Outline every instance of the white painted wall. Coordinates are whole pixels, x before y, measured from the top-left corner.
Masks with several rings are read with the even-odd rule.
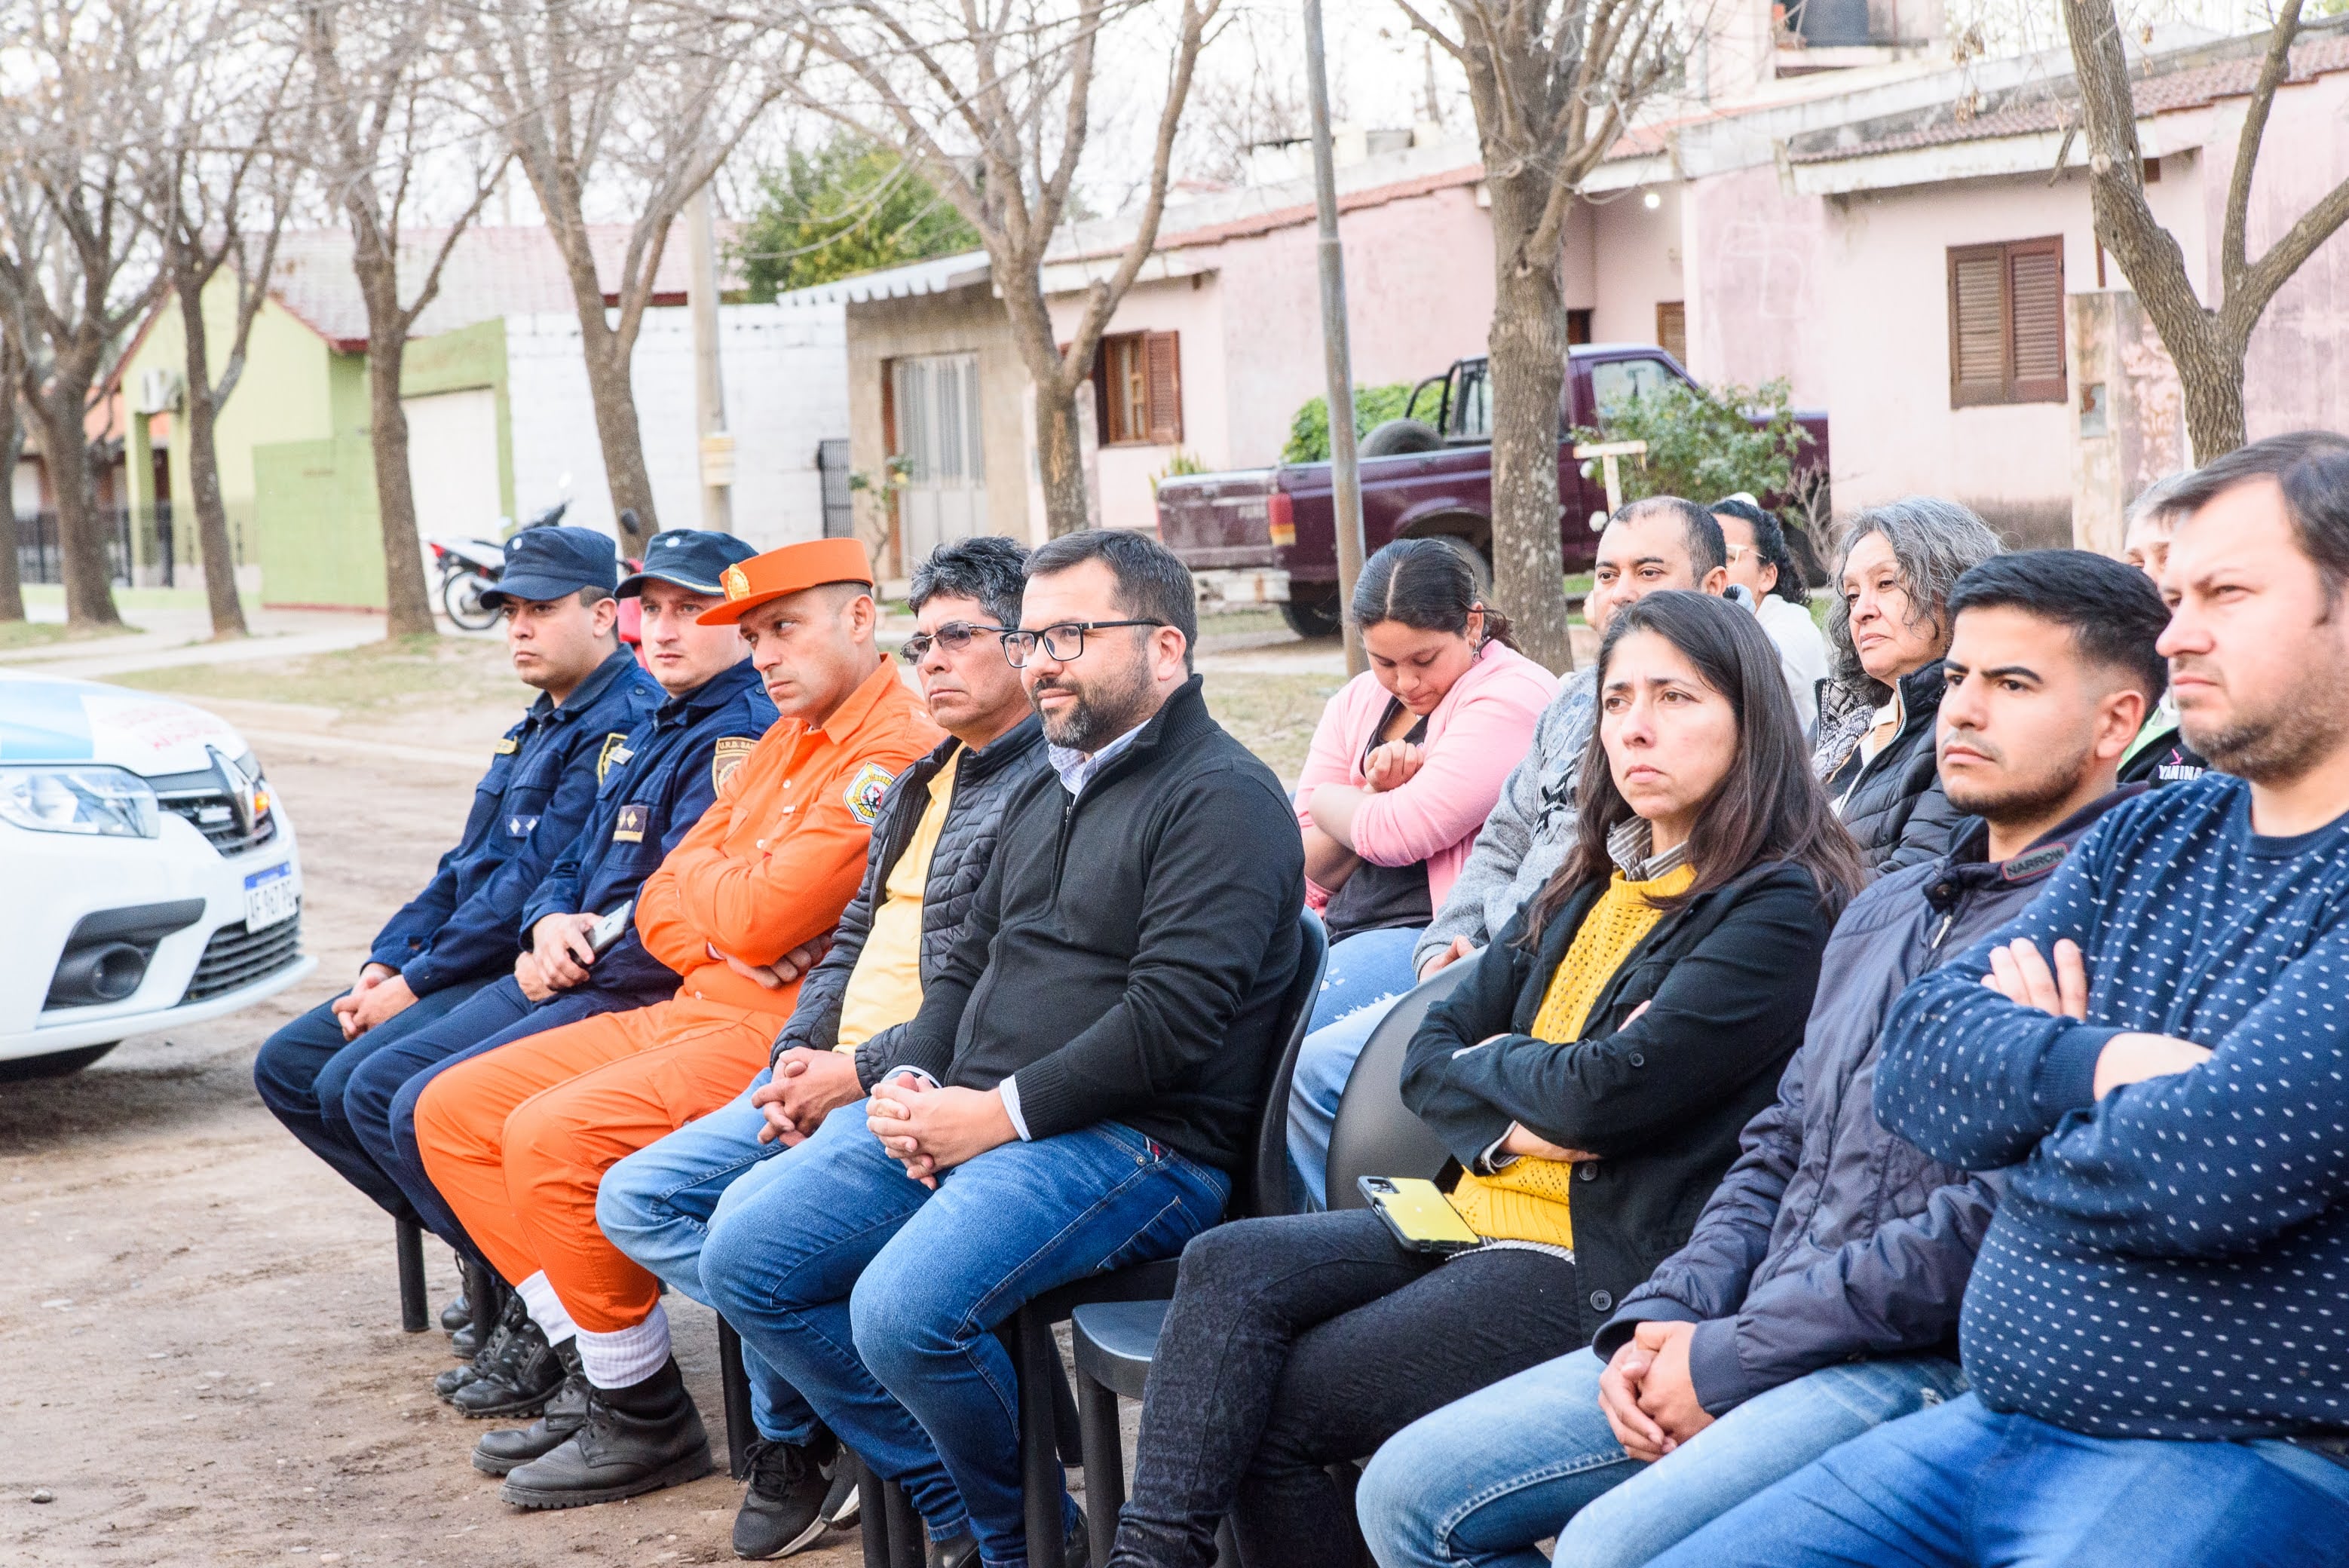
[[[835,304],[722,306],[720,352],[728,424],[737,441],[732,507],[735,531],[761,549],[822,536],[817,442],[849,435],[844,308]],[[564,314],[507,317],[510,405],[516,505],[525,518],[560,498],[562,475],[571,475],[569,522],[616,531],[575,318]],[[700,489],[689,311],[678,307],[647,311],[632,364],[634,394],[659,521],[664,527],[700,526]]]

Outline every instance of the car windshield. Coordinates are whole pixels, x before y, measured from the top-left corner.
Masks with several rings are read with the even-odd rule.
[[[1673,378],[1661,362],[1648,358],[1606,360],[1591,366],[1591,383],[1594,400],[1602,417],[1626,403],[1658,395]]]

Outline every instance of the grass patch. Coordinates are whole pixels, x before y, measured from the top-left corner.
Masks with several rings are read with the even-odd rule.
[[[53,645],[67,641],[67,629],[62,624],[41,622],[0,622],[0,651]]]
[[[1292,785],[1300,773],[1327,699],[1345,684],[1344,675],[1278,675],[1235,672],[1205,674],[1204,692],[1212,714],[1231,733],[1271,768],[1285,784]]]
[[[110,590],[115,603],[119,609],[162,608],[207,610],[210,603],[202,589],[116,585]],[[26,603],[63,607],[64,594],[61,585],[26,583],[21,588]],[[259,600],[252,595],[241,595],[241,601],[249,620],[260,609]]]
[[[1252,606],[1201,614],[1197,626],[1201,637],[1252,634],[1286,630],[1285,621],[1278,609]]]
[[[358,647],[275,661],[265,660],[158,668],[110,676],[114,683],[155,692],[328,707],[347,711],[392,708],[429,697],[443,705],[459,707],[524,695],[511,667],[502,640],[427,635],[368,643]]]

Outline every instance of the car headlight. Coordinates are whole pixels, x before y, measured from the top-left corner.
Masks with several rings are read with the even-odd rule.
[[[112,766],[74,766],[0,767],[0,820],[33,831],[153,839],[160,833],[160,810],[154,791],[143,779]]]

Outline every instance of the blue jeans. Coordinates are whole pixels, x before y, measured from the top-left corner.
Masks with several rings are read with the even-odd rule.
[[[1339,1105],[1357,1058],[1394,1001],[1417,985],[1411,956],[1422,933],[1418,928],[1365,932],[1339,942],[1330,950],[1329,965],[1294,1071],[1288,1117],[1288,1147],[1296,1209],[1314,1211],[1327,1209],[1326,1171],[1330,1140]]]
[[[935,1193],[907,1177],[857,1115],[834,1113],[751,1193],[718,1214],[701,1252],[701,1277],[718,1311],[880,1476],[904,1483],[935,1540],[970,1531],[988,1568],[1024,1568],[1026,1558],[1014,1362],[991,1332],[1033,1295],[1094,1273],[1172,1255],[1221,1215],[1230,1180],[1115,1122],[1032,1142],[1009,1142],[947,1172]]]
[[[2349,1469],[2284,1442],[2169,1441],[2093,1439],[2022,1415],[1992,1412],[1971,1395],[1884,1427],[1835,1450],[1722,1517],[1656,1561],[1656,1568],[1948,1568],[1992,1563],[2020,1568],[2336,1568],[2349,1563]]]
[[[260,1047],[254,1068],[254,1087],[267,1109],[302,1142],[352,1185],[396,1218],[408,1218],[413,1210],[398,1184],[380,1166],[344,1119],[345,1092],[351,1075],[370,1057],[455,1011],[493,981],[484,978],[461,982],[423,996],[405,1010],[353,1040],[346,1041],[329,1000],[282,1026]]]
[[[605,1172],[597,1191],[597,1227],[620,1252],[688,1297],[716,1308],[700,1267],[710,1225],[771,1180],[793,1150],[779,1141],[761,1143],[757,1134],[766,1124],[763,1113],[750,1104],[750,1095],[771,1079],[762,1070],[737,1100],[627,1156]],[[745,1339],[742,1347],[756,1430],[764,1439],[802,1445],[815,1437],[819,1423],[813,1409]],[[826,1119],[863,1119],[862,1103],[836,1109]]]
[[[1936,1356],[1867,1361],[1833,1366],[1768,1390],[1726,1413],[1686,1444],[1651,1465],[1632,1460],[1618,1443],[1597,1401],[1602,1361],[1586,1347],[1502,1381],[1423,1418],[1387,1440],[1365,1471],[1356,1499],[1361,1527],[1381,1568],[1540,1568],[1534,1542],[1556,1535],[1557,1568],[1636,1568],[1695,1530],[1826,1451],[1885,1422],[1959,1395],[1966,1382],[1956,1363]]]
[[[401,1192],[425,1228],[471,1257],[479,1255],[426,1173],[413,1129],[416,1100],[440,1070],[514,1040],[598,1015],[643,1005],[636,997],[591,988],[557,993],[543,1003],[532,1004],[511,974],[477,989],[463,1004],[432,1022],[411,1030],[357,1065],[348,1075],[340,1100],[351,1136]]]

